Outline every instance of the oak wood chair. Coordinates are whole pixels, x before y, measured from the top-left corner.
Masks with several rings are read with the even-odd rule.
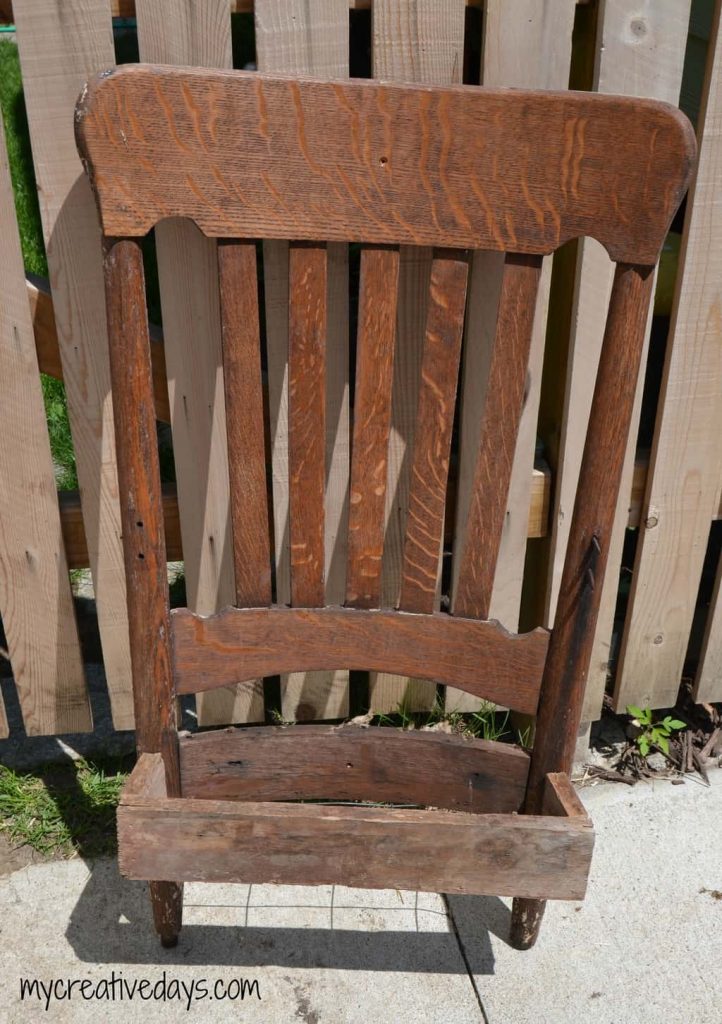
[[[156,927],[165,946],[178,940],[184,880],[328,883],[514,896],[511,942],[524,949],[536,939],[545,900],[583,898],[593,845],[592,826],[568,781],[658,255],[670,222],[687,188],[695,154],[693,130],[680,111],[659,102],[602,95],[391,85],[371,81],[325,82],[240,73],[138,65],[103,73],[86,86],[75,110],[78,146],[96,197],[101,218],[139,760],[124,792],[118,816],[121,871],[130,878],[149,879]],[[161,218],[190,217],[204,234],[217,239],[237,604],[207,619],[169,605],[141,239]],[[541,258],[579,235],[604,244],[616,268],[554,629],[513,636],[487,617],[520,416]],[[178,738],[176,697],[280,672],[340,668],[387,671],[443,682],[537,718],[532,756],[514,746],[438,734],[323,726],[226,730]],[[362,242],[345,607],[324,607],[324,548],[326,247],[328,241]],[[453,615],[434,611],[470,249],[506,253],[469,513]],[[380,589],[399,246],[434,246],[398,610],[381,608]],[[289,462],[292,607],[273,606],[255,240],[289,238]],[[304,802],[323,798],[378,803],[354,806]]]

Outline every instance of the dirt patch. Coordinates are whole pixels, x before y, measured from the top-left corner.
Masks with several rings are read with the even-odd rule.
[[[0,832],[0,877],[4,877],[29,865],[54,859],[63,859],[59,856],[45,855],[39,853],[28,846],[15,846]]]

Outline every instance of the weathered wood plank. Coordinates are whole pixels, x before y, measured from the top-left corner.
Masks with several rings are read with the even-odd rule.
[[[72,112],[83,83],[100,69],[115,64],[110,10],[106,0],[79,0],[70,7],[61,0],[29,0],[15,7],[17,38],[47,256],[78,476],[83,498],[84,521],[97,604],[99,629],[115,728],[133,728],[130,657],[113,426],[105,307],[101,260],[101,245],[96,206],[74,142]]]
[[[20,239],[15,224],[15,210],[3,126],[0,118],[0,279],[3,288],[0,304],[0,413],[3,435],[0,447],[0,614],[27,735],[89,731],[93,728],[62,535],[56,487],[26,288]],[[0,736],[7,735],[7,723],[0,695]]]
[[[574,818],[471,814],[448,811],[183,799],[175,800],[130,795],[123,798],[118,812],[120,869],[125,877],[319,884],[340,883],[367,888],[398,888],[425,891],[465,892],[581,900],[585,891],[593,844],[593,831],[586,821]]]
[[[382,603],[386,606],[396,607],[399,601],[409,496],[409,486],[431,264],[431,253],[429,249],[402,248],[400,259],[397,341],[392,402],[392,419],[386,500],[386,533],[383,566]],[[463,67],[464,13],[462,2],[455,0],[441,4],[431,0],[375,0],[372,17],[372,67],[374,76],[384,80],[443,85],[460,82]],[[420,681],[395,679],[384,673],[370,678],[370,703],[377,712],[395,711],[398,705],[419,709],[433,706],[436,688]],[[379,169],[388,171],[388,163],[371,169],[371,180],[374,184],[374,206],[379,188]],[[393,158],[384,148],[379,157]]]
[[[654,708],[673,706],[677,698],[712,517],[719,500],[720,474],[719,436],[722,431],[722,349],[719,343],[719,312],[722,305],[722,209],[719,202],[719,181],[722,168],[722,36],[718,3],[710,43],[706,96],[699,118],[700,150],[696,180],[690,189],[658,413],[629,604],[615,684],[614,698],[617,709],[633,703]]]
[[[527,753],[514,746],[441,733],[389,729],[306,725],[289,728],[232,729],[188,736],[179,742],[183,796],[210,799],[276,800],[308,800],[327,799],[411,804],[477,812],[516,812],[523,801],[529,762]]]
[[[264,421],[256,251],[254,243],[222,242],[218,250],[226,419],[226,427],[229,449],[229,471],[235,578],[235,603],[239,606],[271,605],[271,558],[264,435]]]
[[[327,603],[342,604],[345,590],[350,443],[348,321],[348,246],[335,242],[328,246],[326,405],[325,595]],[[341,0],[260,0],[255,6],[256,47],[259,70],[300,75],[314,74],[327,78],[347,78],[349,67],[349,7]],[[288,508],[288,454],[287,385],[288,327],[288,248],[283,242],[264,242],[264,275],[273,475],[273,491],[277,602],[290,603]],[[340,718],[348,713],[348,674],[341,671],[328,675],[295,675],[282,681],[282,710],[286,719]]]
[[[215,242],[202,237],[193,224],[170,218],[155,229],[173,438],[188,606],[205,615],[235,600],[233,545],[231,527],[228,458],[218,286],[217,248]],[[230,16],[226,0],[216,0],[200,5],[188,0],[137,0],[138,40],[141,59],[155,63],[224,68],[232,67]],[[242,688],[199,698],[196,706],[201,725],[263,720],[262,685],[249,683]]]
[[[346,604],[351,607],[371,608],[380,606],[388,459],[399,268],[398,250],[366,247],[362,250],[360,264],[359,305],[353,440],[349,505],[349,526]]]
[[[511,4],[496,0],[488,0],[485,10],[482,53],[481,81],[485,87],[564,89],[568,87],[575,0],[524,0]],[[522,414],[517,437],[507,505],[490,606],[490,615],[514,631],[518,626],[528,531],[528,516],[532,495],[532,482],[543,359],[552,260],[544,261],[539,285]],[[458,545],[463,541],[482,413],[504,261],[502,255],[476,251],[472,263],[462,379],[459,457],[459,483],[455,530]],[[446,708],[471,712],[477,706],[465,695],[446,689]],[[452,563],[452,592],[456,588],[459,566],[457,558]]]
[[[466,299],[468,260],[467,255],[438,251],[432,261],[425,333],[411,468],[399,607],[405,612],[431,613],[436,605],[443,536],[449,462]]]
[[[181,608],[172,612],[174,679],[178,693],[194,693],[248,678],[285,672],[344,667],[361,670],[384,670],[408,676],[449,682],[467,691],[525,713],[534,713],[548,642],[548,633],[540,629],[523,635],[511,634],[497,623],[450,616],[444,613],[422,614],[389,611],[330,608],[308,609],[277,607],[269,609],[226,609],[206,619]]]
[[[105,233],[142,234],[163,216],[189,216],[211,236],[345,240],[547,254],[573,236],[596,236],[615,260],[653,264],[684,191],[696,149],[692,126],[680,111],[655,101],[573,92],[539,93],[516,90],[483,90],[462,86],[434,89],[369,81],[335,82],[278,78],[249,73],[127,65],[90,81],[76,111],[76,135],[95,183]],[[604,161],[579,158],[582,151],[605,153]],[[363,147],[353,142],[360,123],[365,126]],[[176,137],[195,141],[179,149]],[[158,173],[146,173],[149,160]],[[175,131],[167,130],[169,111]]]
[[[456,590],[453,596],[453,612],[464,616],[485,619],[489,615],[497,558],[502,536],[518,430],[522,412],[526,376],[541,268],[541,258],[508,254],[505,258],[493,346],[490,355],[485,401],[476,443],[476,457],[467,516],[458,553],[459,565]]]

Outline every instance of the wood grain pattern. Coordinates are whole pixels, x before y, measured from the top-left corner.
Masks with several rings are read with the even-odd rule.
[[[349,525],[346,602],[349,607],[371,608],[380,606],[388,459],[399,268],[399,254],[397,250],[365,247],[361,252],[353,442],[349,503]]]
[[[639,540],[636,553],[630,604],[622,640],[614,693],[615,707],[623,709],[627,703],[640,701],[643,706],[670,707],[676,702],[697,597],[712,516],[719,501],[720,475],[719,437],[722,430],[722,351],[719,344],[722,301],[722,214],[719,203],[719,179],[722,166],[722,36],[718,4],[710,44],[706,97],[700,116],[700,152],[696,180],[690,190],[659,406]]]
[[[593,833],[587,821],[571,818],[471,814],[449,811],[272,803],[253,803],[185,798],[177,801],[149,796],[123,796],[118,812],[120,869],[129,878],[166,877],[188,880],[328,884],[339,883],[361,887],[524,895],[579,900],[584,896],[593,843]]]
[[[163,311],[169,395],[184,554],[184,567],[188,605],[201,614],[209,614],[234,600],[235,591],[224,390],[222,376],[222,353],[216,242],[202,237],[194,225],[173,217],[155,227],[160,291]],[[137,0],[139,50],[142,59],[161,63],[230,68],[232,63],[230,18],[225,0],[215,0],[201,5],[189,0]],[[263,698],[260,683],[198,699],[197,708],[200,725],[263,719]]]
[[[289,494],[291,581],[291,604],[302,607],[322,607],[325,602],[325,426],[326,399],[325,382],[326,342],[326,248],[292,243],[289,255]]]
[[[326,799],[413,804],[474,812],[517,812],[523,800],[529,764],[526,752],[510,745],[439,733],[345,726],[305,726],[223,730],[182,738],[179,745],[183,796],[207,799],[261,800],[311,800]]]
[[[128,595],[128,615],[137,747],[139,752],[162,753],[169,796],[179,795],[180,786],[177,756],[176,709],[172,681],[167,563],[162,526],[160,476],[152,392],[152,379],[141,245],[129,239],[107,243],[104,264],[110,358],[123,535],[123,548]]]
[[[424,613],[433,611],[436,602],[444,524],[446,491],[466,299],[468,260],[465,255],[438,252],[432,262],[426,325],[410,481],[399,608],[405,611]]]
[[[518,0],[513,5],[499,0],[487,0],[483,27],[481,81],[487,87],[565,89],[569,83],[572,31],[576,6],[574,0]],[[534,462],[552,259],[544,259],[537,298],[522,414],[518,431],[503,530],[501,538],[490,605],[490,615],[512,630],[518,628],[528,535],[528,512],[532,498],[532,478],[530,471]],[[459,480],[455,533],[460,548],[463,539],[471,494],[476,453],[504,263],[502,254],[475,251],[471,270],[462,378],[458,476]],[[468,696],[446,689],[446,709],[465,711],[477,710]],[[452,595],[456,588],[459,562],[452,559]]]
[[[26,286],[39,368],[41,372],[58,379],[63,379],[63,374],[53,302],[48,279],[32,274],[27,274]],[[157,420],[170,424],[170,411],[168,396],[167,376],[162,331],[159,327],[150,324],[151,354],[153,374],[155,407]]]
[[[696,146],[690,124],[677,109],[652,101],[585,94],[487,90],[460,86],[430,90],[424,86],[283,79],[248,73],[128,65],[90,81],[77,106],[77,141],[94,182],[105,234],[142,235],[164,216],[189,216],[206,234],[222,237],[286,237],[471,248],[546,254],[573,236],[590,235],[601,241],[613,259],[653,264],[686,186]],[[440,123],[444,128],[431,145],[431,126]],[[604,162],[590,159],[593,152],[605,153]],[[365,125],[363,147],[357,133]]]
[[[542,259],[508,254],[505,258],[494,341],[490,359],[485,401],[477,445],[477,455],[467,519],[460,552],[457,585],[453,605],[454,614],[484,619],[488,617],[498,553],[501,540],[518,429],[522,409],[537,293]]]
[[[100,234],[94,201],[74,144],[71,112],[83,83],[100,68],[115,64],[110,12],[106,0],[79,0],[70,7],[61,0],[30,0],[15,6],[17,40],[48,263],[78,477],[82,493],[86,536],[97,604],[98,620],[114,725],[118,730],[133,728],[132,686],[115,447],[112,414]]]
[[[0,305],[0,412],[4,436],[0,448],[0,616],[27,735],[88,731],[92,722],[61,529],[56,487],[26,288],[20,239],[15,224],[15,209],[3,127],[0,117],[0,271],[2,294]],[[7,724],[0,696],[0,736],[7,735]]]
[[[227,438],[229,447],[229,470],[235,575],[235,603],[240,606],[270,605],[272,601],[271,584],[271,556],[265,459],[263,394],[262,389],[256,250],[253,243],[224,242],[219,245],[218,252]]]
[[[400,256],[396,354],[394,372],[386,512],[387,522],[383,563],[382,605],[397,608],[400,596],[410,477],[432,255],[431,249],[402,246]],[[372,75],[385,81],[413,82],[436,86],[460,82],[463,63],[464,33],[464,10],[459,0],[375,0],[372,17]],[[396,711],[398,705],[419,710],[432,707],[436,699],[437,688],[421,681],[397,679],[383,673],[370,678],[370,703],[379,712]]]
[[[496,702],[526,713],[534,713],[548,641],[548,632],[539,629],[524,635],[510,634],[496,623],[468,620],[439,613],[424,616],[403,612],[331,608],[303,609],[276,607],[269,609],[226,609],[210,617],[200,617],[183,608],[172,611],[174,677],[177,693],[198,692],[248,678],[292,671],[337,668],[382,670],[425,679],[439,679]]]
[[[340,242],[330,244],[327,253],[326,464],[325,537],[325,590],[327,603],[338,604],[344,601],[350,453],[348,265],[348,247]],[[259,0],[254,9],[258,70],[299,75],[315,74],[332,80],[349,76],[349,11],[343,0]],[[264,280],[273,472],[273,492],[277,603],[290,603],[289,581],[287,368],[288,350],[288,246],[283,242],[265,241],[264,246]],[[281,681],[283,715],[288,719],[317,719],[342,717],[348,713],[348,674],[338,671],[330,675],[294,675]]]

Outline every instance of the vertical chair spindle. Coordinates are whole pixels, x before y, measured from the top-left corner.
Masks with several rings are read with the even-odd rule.
[[[541,270],[542,257],[507,253],[505,257],[495,334],[487,384],[485,405],[481,420],[478,449],[467,521],[463,538],[457,537],[456,557],[460,557],[457,586],[452,603],[453,612],[462,616],[484,619],[488,617],[498,554],[500,546],[519,424],[522,411],[537,292]]]
[[[399,608],[404,611],[430,613],[434,610],[442,546],[447,482],[468,278],[468,258],[464,253],[437,251],[432,262],[411,471]]]
[[[325,602],[325,456],[327,267],[325,244],[292,243],[289,250],[289,498],[290,520],[291,598],[293,606],[322,607]]]
[[[267,494],[257,275],[255,245],[250,242],[221,241],[218,247],[219,281],[228,446],[232,529],[234,552],[236,603],[240,608],[271,605],[271,565],[268,502]]]
[[[346,603],[349,607],[368,608],[380,607],[381,581],[388,460],[399,269],[399,251],[391,248],[365,247],[361,252],[355,398],[349,509]]]

